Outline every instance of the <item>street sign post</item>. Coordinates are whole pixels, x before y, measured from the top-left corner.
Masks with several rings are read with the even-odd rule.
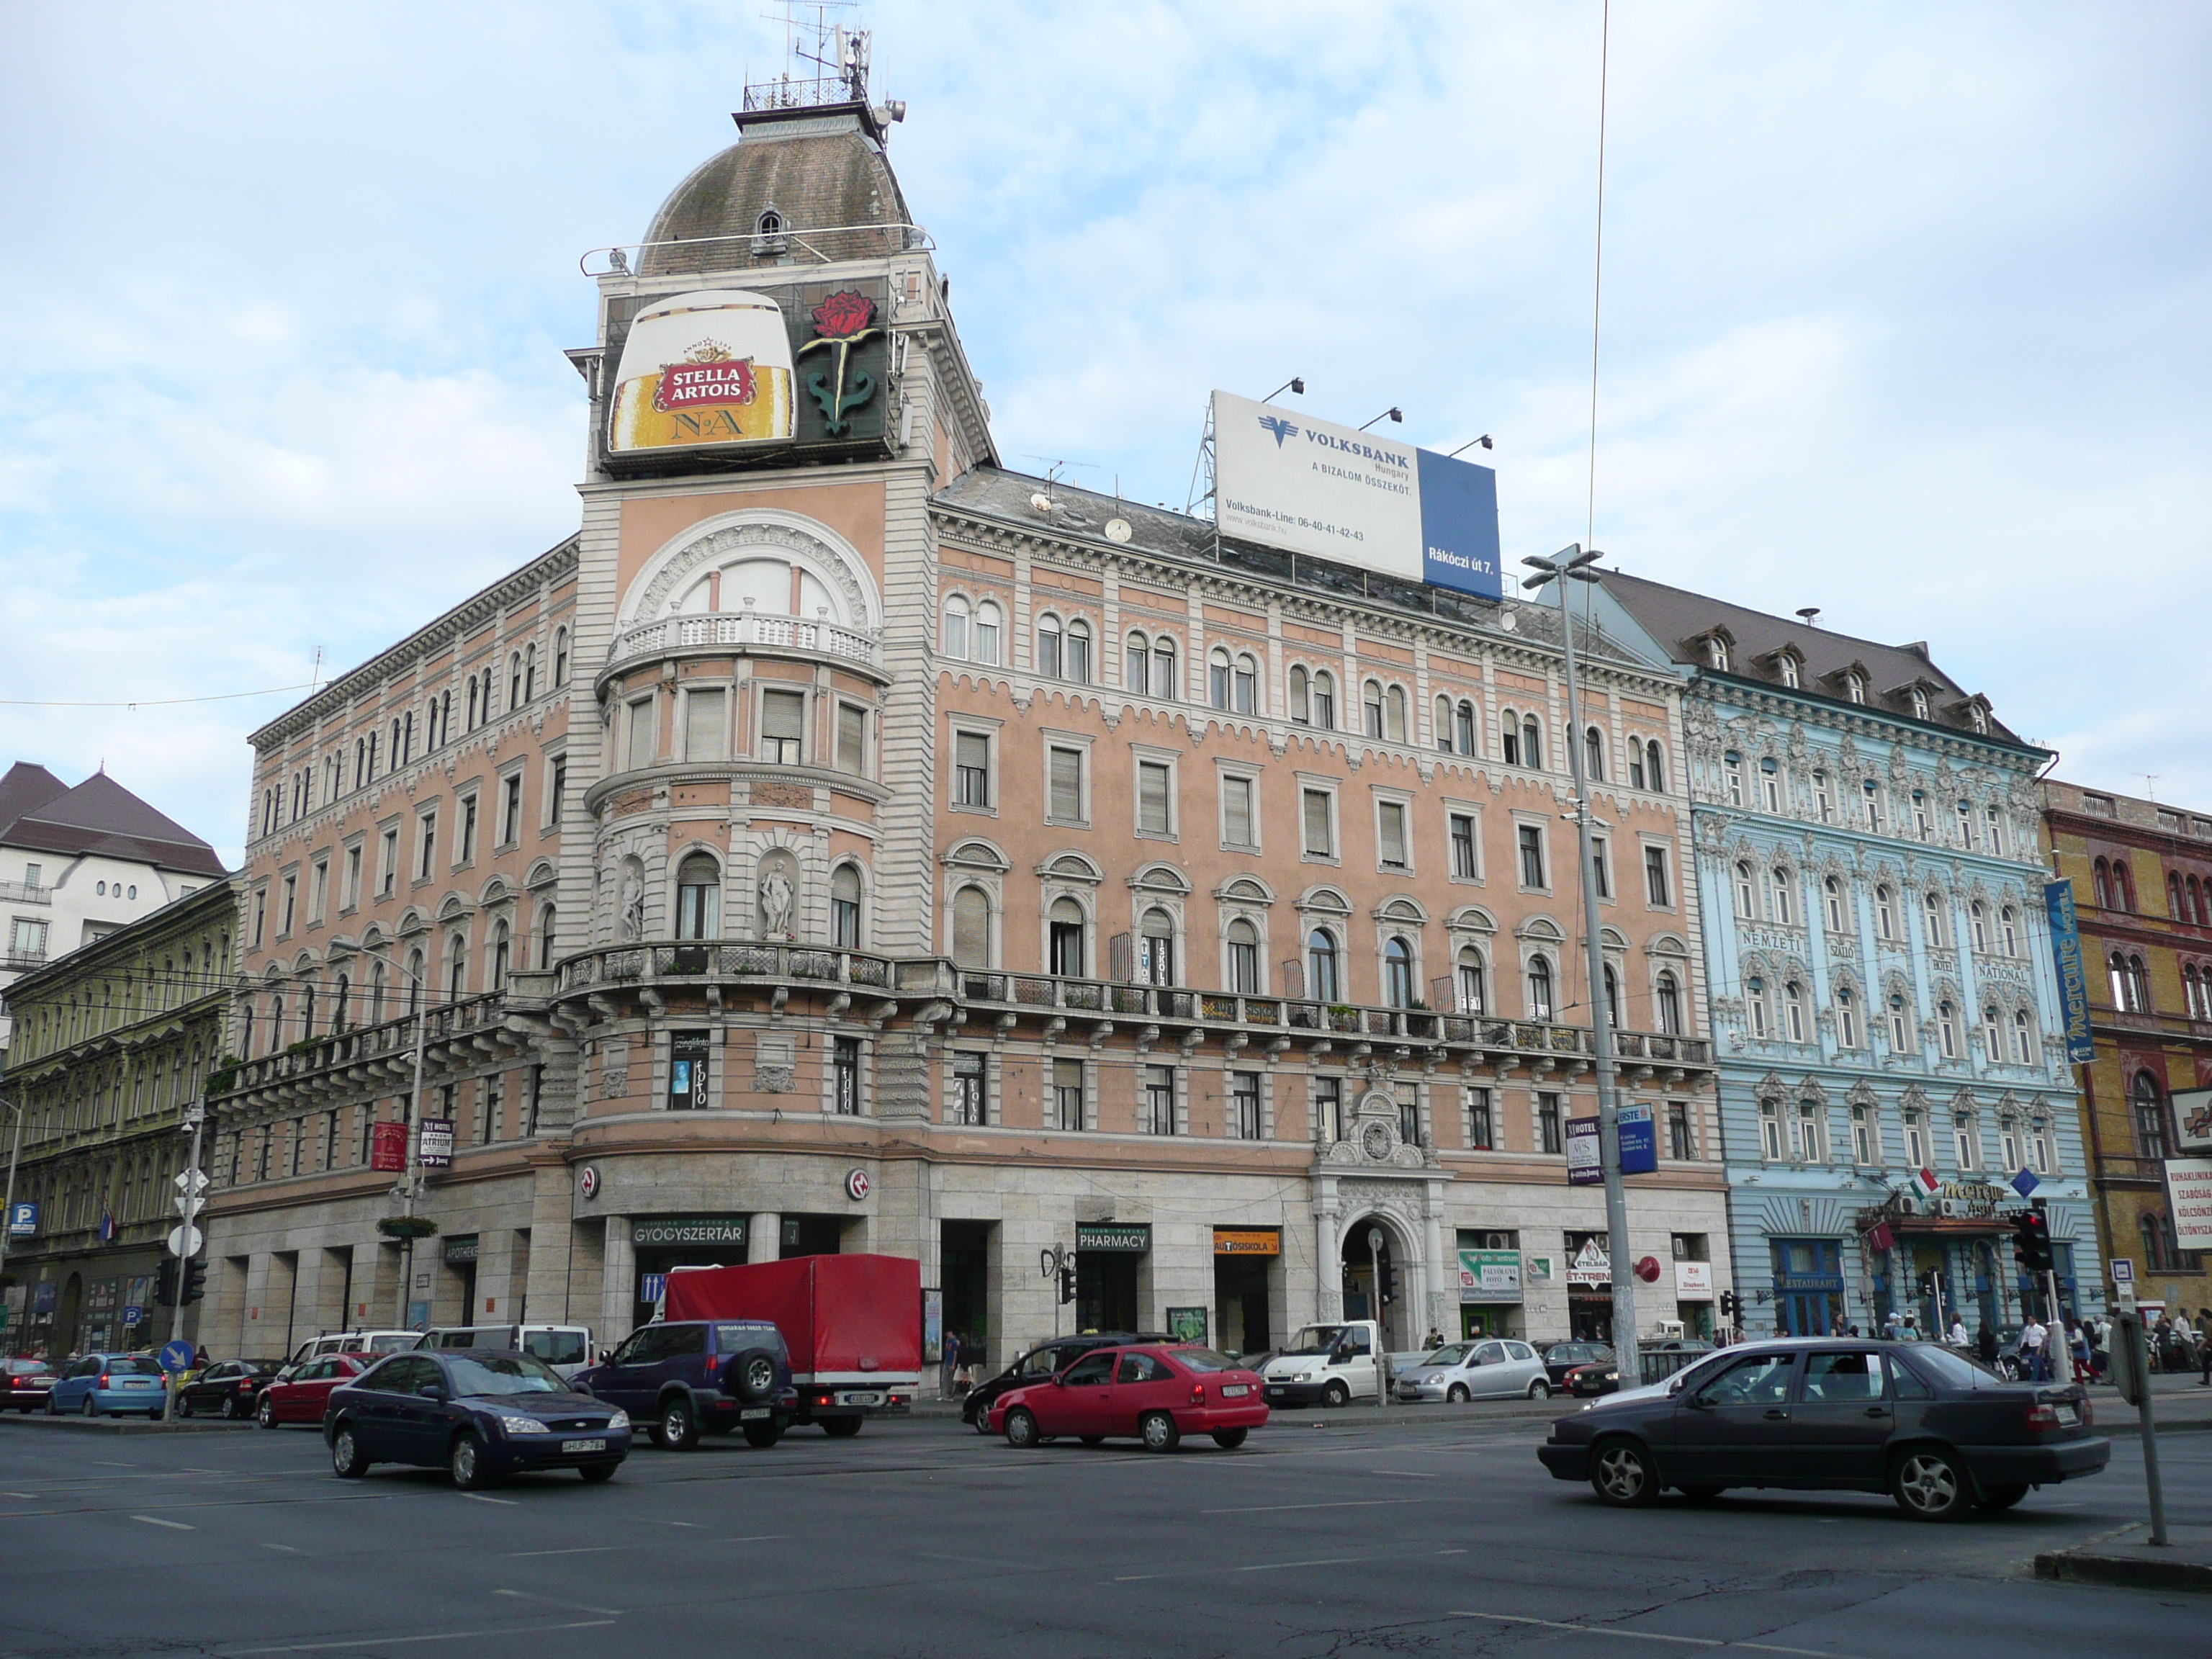
[[[198,1227],[187,1224],[171,1229],[167,1236],[167,1247],[170,1254],[181,1259],[197,1255],[204,1242],[204,1236]]]
[[[187,1163],[177,1182],[181,1196],[181,1224],[171,1232],[170,1249],[177,1256],[178,1294],[173,1308],[170,1347],[189,1347],[182,1339],[183,1314],[190,1298],[187,1291],[192,1273],[191,1258],[198,1254],[203,1242],[198,1227],[194,1224],[198,1201],[209,1183],[201,1169],[201,1150],[207,1112],[204,1097],[189,1102],[182,1115],[182,1127],[189,1131],[191,1139]],[[164,1392],[163,1420],[173,1420],[178,1390],[173,1386]]]
[[[2137,1407],[2148,1494],[2152,1522],[2151,1543],[2160,1547],[2168,1543],[2144,1334],[2141,1316],[2130,1309],[2116,1314],[2110,1355],[2113,1380],[2124,1399]]]
[[[1387,1409],[1389,1382],[1387,1363],[1387,1327],[1382,1299],[1382,1277],[1380,1264],[1380,1252],[1385,1238],[1381,1228],[1370,1226],[1365,1235],[1370,1257],[1371,1285],[1370,1310],[1376,1322],[1373,1359],[1376,1369],[1378,1410]]]

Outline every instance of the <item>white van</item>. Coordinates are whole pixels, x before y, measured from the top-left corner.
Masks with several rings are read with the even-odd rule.
[[[323,1334],[301,1344],[273,1379],[286,1382],[307,1360],[334,1353],[363,1352],[381,1355],[410,1350],[417,1345],[418,1334],[410,1330],[359,1330],[348,1332]]]
[[[520,1350],[542,1359],[566,1380],[594,1363],[595,1355],[590,1329],[583,1326],[525,1323],[457,1328],[434,1328],[424,1333],[415,1346],[423,1348],[468,1349],[472,1348]]]

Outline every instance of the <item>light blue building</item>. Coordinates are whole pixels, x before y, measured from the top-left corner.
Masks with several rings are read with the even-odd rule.
[[[1960,1312],[1970,1332],[2018,1324],[2033,1294],[2012,1257],[2013,1215],[2026,1206],[2014,1181],[2045,1201],[2069,1312],[2103,1303],[2076,1091],[2064,1051],[2057,977],[2042,894],[2045,871],[2033,778],[2050,754],[2017,738],[1932,663],[1924,644],[1886,647],[1617,573],[1592,594],[1593,620],[1640,656],[1683,672],[1687,766],[1711,1027],[1716,1045],[1739,1326],[1755,1334],[1881,1329],[1893,1309],[1926,1332]]]

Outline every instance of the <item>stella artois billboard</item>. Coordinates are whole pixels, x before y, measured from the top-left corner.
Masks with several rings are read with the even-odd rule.
[[[631,319],[622,343],[609,415],[606,452],[612,457],[840,441],[881,435],[881,297],[853,288],[824,293],[818,288],[782,295],[732,289],[702,290],[651,300]]]

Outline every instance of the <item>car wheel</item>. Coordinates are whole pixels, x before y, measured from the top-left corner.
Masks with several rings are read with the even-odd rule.
[[[619,1466],[616,1463],[602,1463],[581,1467],[579,1471],[580,1476],[586,1483],[597,1484],[604,1483],[611,1479]]]
[[[52,1416],[58,1416],[61,1415],[58,1401],[53,1395],[50,1394],[46,1401],[46,1414]]]
[[[1723,1486],[1711,1484],[1693,1484],[1680,1486],[1677,1489],[1685,1499],[1693,1502],[1706,1502],[1716,1498],[1727,1489]]]
[[[741,1352],[732,1364],[730,1374],[735,1391],[742,1401],[749,1404],[757,1404],[770,1400],[776,1392],[776,1365],[775,1355],[767,1350],[756,1348]]]
[[[1972,1489],[1964,1471],[1948,1454],[1934,1447],[1922,1447],[1909,1450],[1899,1458],[1892,1472],[1891,1490],[1894,1500],[1911,1517],[1934,1522],[1962,1519],[1972,1508]]]
[[[1212,1437],[1218,1446],[1224,1449],[1236,1449],[1244,1444],[1249,1436],[1249,1429],[1243,1427],[1213,1431]]]
[[[1324,1392],[1324,1404],[1330,1408],[1340,1408],[1348,1405],[1350,1395],[1348,1388],[1341,1380],[1333,1380],[1327,1386]]]
[[[1469,1390],[1463,1385],[1455,1383],[1449,1388],[1447,1394],[1447,1402],[1455,1404],[1467,1403],[1471,1398]]]
[[[1553,1390],[1546,1380],[1540,1378],[1531,1382],[1528,1390],[1528,1399],[1539,1401],[1548,1400]]]
[[[1993,1510],[2007,1510],[2021,1502],[2030,1489],[2026,1482],[1985,1486],[1983,1490],[1982,1500],[1984,1506]]]
[[[334,1472],[340,1479],[359,1479],[370,1467],[369,1460],[362,1455],[349,1424],[341,1424],[331,1439],[331,1455]]]
[[[465,1431],[453,1443],[449,1454],[449,1468],[452,1481],[456,1488],[465,1491],[474,1491],[492,1484],[491,1471],[480,1438],[472,1431]]]
[[[672,1396],[662,1403],[656,1436],[657,1443],[672,1449],[687,1452],[696,1447],[699,1436],[695,1413],[689,1401],[682,1396]]]
[[[100,1415],[94,1395],[88,1391],[84,1398],[82,1408],[82,1415],[88,1419],[94,1418]]]
[[[1015,1449],[1033,1449],[1042,1443],[1034,1415],[1025,1408],[1017,1407],[1005,1414],[1003,1432],[1007,1443]]]
[[[1146,1414],[1139,1423],[1139,1436],[1146,1450],[1158,1453],[1172,1452],[1180,1443],[1180,1431],[1171,1414],[1164,1412],[1153,1412]]]
[[[973,1425],[976,1432],[980,1435],[988,1437],[992,1434],[988,1421],[988,1413],[987,1409],[978,1413],[973,1420]]]
[[[784,1433],[784,1425],[771,1421],[768,1423],[754,1423],[743,1425],[743,1436],[750,1447],[763,1449],[772,1448],[779,1443]]]
[[[193,1416],[193,1403],[190,1396],[180,1392],[178,1397],[176,1406],[176,1415],[180,1419],[188,1419]]]
[[[256,1421],[260,1427],[265,1430],[272,1430],[277,1426],[273,1400],[265,1392],[261,1397],[256,1411]]]
[[[820,1425],[829,1437],[845,1438],[855,1437],[861,1431],[865,1419],[860,1417],[826,1419]]]
[[[234,1394],[225,1397],[219,1415],[225,1420],[235,1420],[240,1416],[240,1401]]]
[[[1601,1503],[1617,1507],[1642,1507],[1655,1502],[1659,1490],[1657,1474],[1647,1450],[1632,1440],[1615,1438],[1601,1442],[1595,1450],[1590,1484]]]

